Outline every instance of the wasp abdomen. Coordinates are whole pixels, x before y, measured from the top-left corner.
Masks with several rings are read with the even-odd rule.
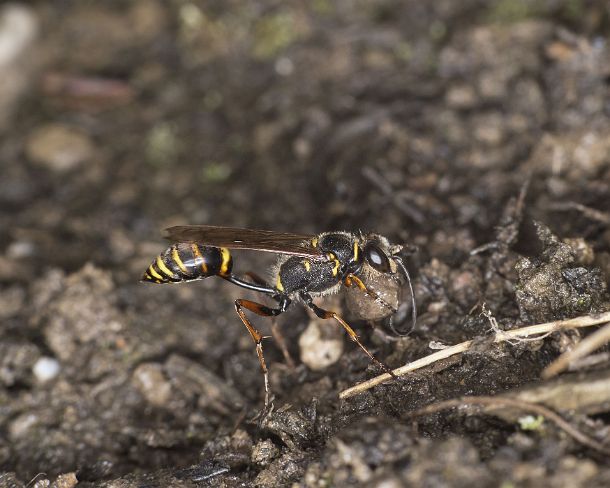
[[[152,262],[142,277],[142,281],[156,283],[174,283],[195,280],[217,275],[222,276],[229,276],[232,269],[232,258],[228,249],[201,245],[196,243],[176,243],[169,247]]]

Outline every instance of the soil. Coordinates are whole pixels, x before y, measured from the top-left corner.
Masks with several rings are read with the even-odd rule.
[[[610,486],[609,455],[575,440],[554,422],[522,412],[514,419],[470,406],[412,418],[418,408],[462,396],[508,396],[562,382],[610,381],[608,348],[597,351],[597,360],[553,380],[541,380],[542,370],[593,330],[562,331],[540,340],[493,343],[492,325],[503,330],[610,310],[610,10],[606,0],[326,1],[305,2],[148,0],[92,2],[16,2],[0,8],[0,487],[275,487]],[[268,338],[264,343],[274,407],[263,415],[263,378],[252,341],[234,311],[235,298],[261,299],[216,277],[173,287],[138,282],[151,260],[166,247],[159,230],[181,224],[209,224],[314,234],[329,230],[372,231],[415,250],[407,259],[419,315],[412,334],[398,337],[385,322],[368,323],[353,313],[358,298],[326,297],[317,302],[348,317],[368,349],[389,367],[398,367],[449,345],[474,338],[476,348],[343,400],[338,392],[383,372],[333,323],[316,319],[298,303],[276,320],[252,319]],[[552,408],[570,424],[602,445],[610,436],[610,386],[594,407]],[[266,275],[274,255],[235,251],[235,272]]]

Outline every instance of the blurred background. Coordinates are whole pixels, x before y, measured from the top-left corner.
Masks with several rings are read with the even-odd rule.
[[[582,238],[608,277],[610,168],[610,8],[606,0],[327,1],[62,1],[2,3],[0,13],[0,466],[25,484],[40,471],[53,475],[71,472],[92,483],[130,473],[199,462],[204,445],[208,453],[221,451],[219,438],[260,407],[262,379],[251,341],[234,313],[232,301],[244,293],[216,279],[179,287],[146,286],[137,282],[151,259],[166,246],[159,231],[174,224],[209,224],[311,233],[333,230],[376,231],[399,243],[415,244],[421,250],[411,261],[425,333],[437,322],[425,319],[435,286],[468,259],[472,250],[495,239],[509,206],[529,180],[525,206],[530,217],[542,221],[559,236]],[[360,378],[369,364],[348,344],[350,362],[337,363],[332,383],[319,385],[329,373],[287,372],[281,351],[270,342],[267,348],[280,405],[286,401],[291,384],[311,382],[332,393]],[[510,289],[478,286],[459,291],[440,340],[464,339],[454,327],[483,296],[493,296],[492,310],[507,319],[525,318]],[[289,348],[299,363],[298,337],[308,322],[305,311],[295,310],[285,327]],[[263,273],[274,258],[251,253],[236,256],[237,270]],[[240,482],[250,482],[265,463],[248,472],[241,461],[230,465]],[[238,452],[242,445],[233,437],[226,450]],[[306,404],[313,397],[306,392],[292,404]],[[421,281],[422,268],[436,280]],[[295,481],[310,463],[302,460]]]

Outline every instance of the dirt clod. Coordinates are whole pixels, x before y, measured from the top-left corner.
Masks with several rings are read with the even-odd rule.
[[[516,298],[519,305],[521,317],[524,321],[544,322],[581,314],[603,310],[607,305],[608,301],[606,284],[603,280],[599,269],[594,268],[574,267],[576,255],[572,247],[562,242],[545,226],[535,222],[538,237],[543,249],[540,258],[521,258],[515,266],[519,277],[516,292]]]

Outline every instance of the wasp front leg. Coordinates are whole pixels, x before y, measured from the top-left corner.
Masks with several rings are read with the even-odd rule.
[[[365,285],[365,283],[357,276],[349,272],[344,278],[343,282],[346,287],[351,287],[355,286],[361,290],[365,295],[367,295],[387,309],[392,313],[396,313],[397,309],[395,308],[384,300],[374,291]]]
[[[375,357],[361,342],[357,334],[349,324],[340,316],[335,312],[326,310],[319,307],[313,303],[313,298],[307,293],[304,292],[299,295],[303,301],[319,318],[326,319],[334,319],[345,329],[351,339],[366,353],[369,358],[379,366],[387,373],[396,379],[395,375],[389,367]]]

